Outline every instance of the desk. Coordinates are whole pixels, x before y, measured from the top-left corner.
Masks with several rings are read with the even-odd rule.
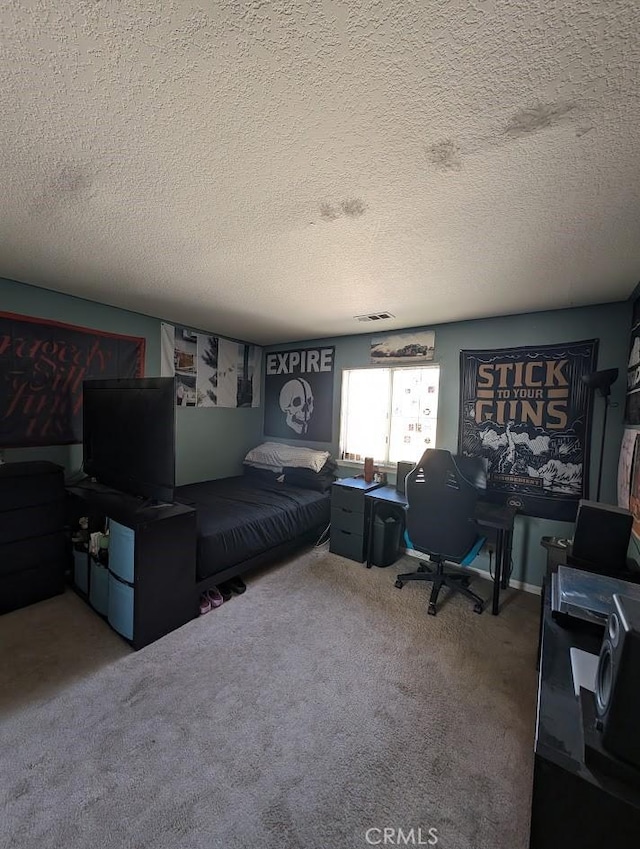
[[[573,646],[594,654],[599,652],[601,639],[592,632],[565,629],[552,619],[550,604],[550,593],[546,593],[543,610],[542,647],[539,678],[531,820],[530,849],[589,849],[597,847],[610,847],[614,849],[638,849],[640,829],[640,790],[585,765],[582,725],[582,714],[579,702],[574,693],[569,649]]]
[[[492,614],[497,615],[499,611],[500,588],[507,588],[510,568],[513,526],[516,513],[516,508],[478,501],[476,506],[475,521],[479,528],[486,530],[493,530],[496,534],[496,563],[494,577],[492,604]],[[370,505],[370,518],[368,530],[368,541],[366,553],[366,567],[371,568],[370,555],[372,544],[373,524],[379,506],[396,507],[406,510],[407,502],[406,496],[398,492],[394,486],[382,486],[365,493],[365,499]]]
[[[499,611],[499,603],[500,589],[506,589],[508,585],[511,561],[513,529],[516,512],[515,508],[505,505],[500,505],[478,500],[474,519],[480,529],[496,531],[496,550],[492,610],[492,615],[497,615]]]

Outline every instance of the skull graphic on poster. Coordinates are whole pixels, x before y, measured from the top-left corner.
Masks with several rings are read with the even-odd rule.
[[[303,377],[290,380],[284,384],[280,392],[279,400],[280,408],[286,417],[286,425],[298,434],[303,434],[307,432],[314,408],[314,398],[310,384]]]

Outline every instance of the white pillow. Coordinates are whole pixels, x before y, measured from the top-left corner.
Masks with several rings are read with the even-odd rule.
[[[311,469],[316,472],[320,471],[330,456],[329,452],[316,450],[308,448],[289,445],[281,443],[266,442],[249,451],[245,458],[245,462],[252,465],[257,464],[265,465],[269,467],[295,467]]]

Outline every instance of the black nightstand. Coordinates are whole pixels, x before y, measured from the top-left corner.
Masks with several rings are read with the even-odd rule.
[[[358,562],[366,560],[370,513],[370,507],[365,498],[366,494],[378,488],[381,484],[374,482],[368,483],[359,478],[346,478],[333,483],[331,495],[331,522],[330,551]]]

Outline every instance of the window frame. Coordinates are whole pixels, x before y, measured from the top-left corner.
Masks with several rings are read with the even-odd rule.
[[[388,365],[376,364],[362,366],[346,367],[341,370],[340,405],[338,446],[338,464],[347,468],[362,469],[364,465],[364,460],[342,459],[343,449],[342,443],[343,431],[345,373],[360,371],[380,371],[397,372],[405,370],[428,369],[438,369],[437,393],[438,403],[436,415],[436,441],[432,447],[437,448],[438,424],[438,416],[440,405],[440,388],[441,366],[437,361],[419,364]],[[397,461],[388,460],[391,434],[393,388],[393,379],[390,379],[388,389],[386,449],[387,459],[383,462],[376,462],[376,467],[384,471],[394,471],[397,467]]]

